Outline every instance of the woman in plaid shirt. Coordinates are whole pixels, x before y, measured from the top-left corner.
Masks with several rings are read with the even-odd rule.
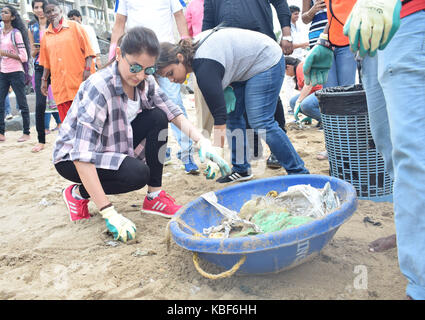
[[[53,159],[56,169],[61,176],[75,183],[63,190],[63,197],[68,208],[71,221],[90,218],[87,206],[90,198],[96,205],[115,239],[125,242],[129,239],[134,239],[136,228],[135,224],[118,213],[105,195],[124,193],[140,189],[148,184],[148,193],[144,201],[142,212],[155,214],[170,218],[181,208],[170,195],[161,189],[163,168],[168,132],[168,122],[172,122],[184,133],[197,143],[200,149],[199,153],[201,160],[210,159],[218,165],[224,175],[231,171],[228,164],[218,156],[210,141],[204,138],[200,133],[184,116],[180,108],[170,101],[156,83],[154,77],[156,60],[159,54],[159,43],[154,33],[149,29],[142,27],[135,27],[122,36],[116,51],[116,57],[110,65],[94,74],[82,83],[62,126],[55,144]]]

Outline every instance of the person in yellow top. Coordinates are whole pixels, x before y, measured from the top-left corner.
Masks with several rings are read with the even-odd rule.
[[[95,54],[91,46],[89,38],[83,27],[78,23],[73,21],[69,21],[64,18],[62,10],[59,4],[56,0],[48,0],[44,8],[44,12],[50,24],[41,42],[40,53],[40,63],[44,68],[44,72],[42,77],[41,92],[47,96],[47,90],[50,75],[50,80],[54,98],[57,104],[58,110],[62,123],[82,82],[86,80],[95,70],[93,60]]]

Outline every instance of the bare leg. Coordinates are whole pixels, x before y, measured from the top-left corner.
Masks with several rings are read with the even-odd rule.
[[[396,247],[396,235],[394,234],[387,237],[380,238],[374,241],[369,244],[369,251],[374,252],[380,252],[388,250]]]

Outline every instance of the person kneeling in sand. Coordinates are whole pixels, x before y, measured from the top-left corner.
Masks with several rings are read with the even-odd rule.
[[[154,78],[156,60],[159,54],[159,42],[152,30],[142,27],[135,27],[122,36],[116,49],[116,56],[108,66],[92,75],[81,85],[64,122],[61,127],[54,147],[53,158],[55,168],[61,176],[76,183],[63,190],[63,197],[68,208],[71,221],[90,218],[88,207],[89,198],[95,203],[106,223],[108,230],[112,232],[115,240],[127,241],[135,238],[136,227],[134,223],[117,212],[106,195],[124,193],[140,189],[148,184],[148,192],[143,204],[142,212],[154,214],[170,218],[181,208],[170,195],[161,189],[163,165],[166,150],[168,121],[173,123],[194,141],[198,143],[200,157],[202,162],[208,159],[216,163],[224,175],[230,172],[230,166],[217,155],[209,140],[205,139],[201,134],[184,116],[179,107],[172,103],[160,89]]]

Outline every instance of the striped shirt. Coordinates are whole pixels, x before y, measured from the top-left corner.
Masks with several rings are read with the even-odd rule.
[[[124,92],[121,78],[119,74],[117,62],[91,75],[87,80],[82,83],[61,127],[54,147],[53,160],[55,164],[61,161],[78,161],[92,163],[98,168],[117,170],[126,156],[136,157],[144,161],[144,151],[145,139],[134,151],[132,128],[127,116],[128,97]],[[151,109],[157,107],[165,112],[169,122],[182,113],[181,109],[170,100],[160,89],[153,76],[150,76],[137,87],[141,103],[138,113],[143,112],[144,109]]]
[[[310,48],[314,48],[313,47],[316,43],[320,35],[323,31],[328,21],[327,18],[327,11],[325,8],[324,10],[318,11],[315,15],[311,23],[309,30],[309,44]],[[313,0],[311,2],[311,8],[314,4]]]

